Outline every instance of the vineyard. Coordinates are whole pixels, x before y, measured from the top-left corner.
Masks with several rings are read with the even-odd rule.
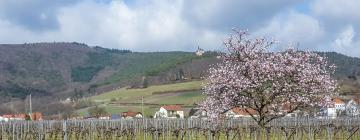
[[[273,140],[282,139],[306,139],[310,140],[321,139],[360,139],[360,134],[359,130],[360,122],[360,118],[339,118],[335,119],[301,118],[285,118],[272,121],[267,128],[259,128],[253,120],[247,118],[235,119],[222,121],[217,124],[211,123],[207,120],[193,119],[157,119],[119,120],[89,120],[67,121],[38,121],[34,122],[26,121],[17,121],[4,123],[0,123],[0,139],[15,140],[76,140],[80,139],[87,140],[140,140],[144,139],[165,140],[169,139],[184,140],[228,140],[269,139]]]

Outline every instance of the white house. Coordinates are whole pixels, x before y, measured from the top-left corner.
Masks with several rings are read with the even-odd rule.
[[[326,106],[319,111],[321,112],[318,112],[318,115],[321,117],[325,117],[336,118],[338,116],[339,112],[341,112],[345,110],[345,104],[341,99],[337,98],[330,99],[328,99],[325,101]]]
[[[8,122],[9,120],[10,119],[0,116],[0,122]]]
[[[143,118],[143,117],[142,113],[138,112],[129,111],[125,112],[122,112],[121,114],[121,118],[126,119],[127,119],[142,118]]]
[[[345,102],[339,98],[335,98],[334,97],[333,102],[335,106],[335,109],[338,111],[345,111]]]
[[[235,108],[234,108],[226,112],[225,115],[228,118],[232,118],[247,117],[251,117],[251,115],[256,116],[256,114],[257,114],[255,110],[251,109],[246,109],[237,107]]]
[[[110,116],[101,116],[97,119],[104,120],[110,120]]]
[[[25,114],[4,114],[6,115],[2,115],[0,119],[0,122],[5,121],[3,122],[14,121],[21,121],[25,120],[26,116]]]
[[[184,118],[184,111],[183,111],[181,106],[179,105],[168,105],[160,107],[159,111],[156,112],[154,116],[154,118]]]
[[[332,118],[336,118],[337,116],[337,111],[335,107],[328,107],[326,110],[326,116]]]
[[[321,118],[324,117],[336,118],[337,117],[337,113],[336,109],[334,105],[328,105],[325,107],[320,109],[320,111],[316,113],[316,116]]]

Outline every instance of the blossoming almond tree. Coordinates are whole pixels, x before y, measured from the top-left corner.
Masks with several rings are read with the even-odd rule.
[[[204,93],[208,97],[201,105],[203,109],[208,110],[209,117],[219,119],[227,111],[235,107],[239,107],[245,109],[258,124],[263,127],[272,120],[281,117],[298,109],[307,107],[322,106],[326,97],[329,97],[336,93],[337,83],[330,76],[334,71],[335,66],[329,66],[325,58],[315,53],[306,51],[299,51],[291,49],[281,52],[272,52],[268,50],[274,43],[274,41],[270,41],[264,38],[249,39],[246,31],[235,31],[235,34],[232,35],[224,42],[227,52],[218,57],[221,62],[210,68],[208,77],[205,78]],[[288,109],[282,109],[286,105]]]

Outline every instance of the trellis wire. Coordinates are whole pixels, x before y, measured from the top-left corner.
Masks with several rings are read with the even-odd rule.
[[[198,139],[210,140],[217,139],[267,139],[307,139],[311,140],[316,139],[360,139],[360,134],[359,130],[360,122],[360,118],[356,117],[352,118],[338,118],[334,119],[328,118],[284,118],[275,120],[269,123],[268,128],[261,128],[257,126],[256,122],[249,118],[231,119],[220,122],[216,124],[204,119],[130,119],[108,120],[79,120],[57,121],[21,121],[1,122],[0,127],[1,131],[0,135],[0,139],[19,140],[36,140],[59,139],[67,140],[78,139],[94,140],[105,139],[153,139],[157,140],[162,139],[185,139],[183,140]]]

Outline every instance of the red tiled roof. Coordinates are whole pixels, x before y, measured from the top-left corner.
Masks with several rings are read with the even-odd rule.
[[[134,117],[139,114],[142,114],[139,112],[128,111],[126,112],[122,112],[121,115],[123,117]]]
[[[167,106],[162,106],[165,110],[172,111],[181,111],[182,109],[183,108],[179,105],[165,105]]]
[[[15,116],[12,114],[5,114],[1,116],[5,118],[11,118]]]
[[[20,118],[25,119],[26,118],[26,114],[6,114],[2,115],[2,117],[7,118]]]
[[[250,114],[254,115],[259,114],[253,109],[246,109],[245,111],[245,108],[241,108],[238,107],[234,108],[232,110],[235,114],[240,115],[250,115]]]
[[[43,117],[41,113],[39,112],[33,112],[31,115],[32,118],[30,119],[37,120],[42,120],[42,116]]]
[[[334,98],[333,101],[335,104],[345,104],[345,102],[339,98]]]
[[[26,117],[26,115],[24,114],[18,114],[14,115],[14,118],[20,118],[25,119]]]

